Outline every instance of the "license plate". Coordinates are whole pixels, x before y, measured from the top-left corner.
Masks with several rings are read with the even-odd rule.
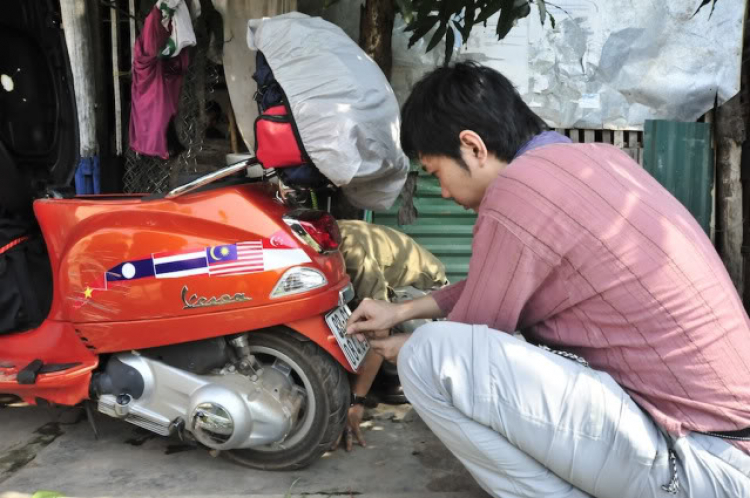
[[[342,306],[334,309],[325,316],[326,322],[337,341],[352,369],[356,371],[358,369],[370,347],[367,341],[361,342],[352,336],[345,335],[347,321],[351,313],[348,306]]]

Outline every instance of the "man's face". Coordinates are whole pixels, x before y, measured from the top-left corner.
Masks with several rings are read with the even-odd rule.
[[[487,185],[480,175],[473,175],[471,169],[471,162],[468,170],[461,165],[455,159],[445,156],[434,156],[422,155],[420,160],[426,172],[437,178],[440,184],[442,197],[452,199],[466,209],[478,210],[484,195]]]

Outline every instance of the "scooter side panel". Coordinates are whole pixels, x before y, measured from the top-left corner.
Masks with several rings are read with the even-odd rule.
[[[275,325],[286,325],[312,317],[322,320],[321,315],[338,305],[339,291],[348,283],[348,279],[344,279],[334,288],[322,291],[316,294],[286,302],[276,303],[253,309],[222,310],[190,316],[181,316],[133,322],[126,321],[118,322],[78,323],[77,327],[86,341],[100,353],[107,353],[154,347],[215,337],[265,328]],[[309,329],[318,337],[317,342],[330,352],[326,339],[322,338],[320,330]],[[346,362],[340,351],[341,361]],[[303,333],[307,329],[299,329]]]
[[[39,201],[35,207],[47,240],[57,280],[52,316],[78,323],[91,323],[151,320],[173,317],[191,317],[206,314],[205,306],[185,306],[196,301],[216,306],[211,311],[253,308],[297,300],[298,296],[270,299],[272,290],[287,268],[294,266],[310,266],[323,272],[331,287],[346,277],[340,254],[320,255],[296,239],[281,218],[287,208],[273,201],[265,186],[251,186],[223,188],[170,200],[141,201],[129,199],[102,202],[83,199]]]

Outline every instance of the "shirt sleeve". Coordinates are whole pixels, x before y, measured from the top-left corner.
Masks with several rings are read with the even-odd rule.
[[[480,215],[477,221],[472,246],[469,275],[466,281],[462,282],[463,288],[449,315],[447,320],[471,324],[483,324],[495,329],[511,333],[517,330],[518,326],[526,326],[530,324],[519,324],[521,314],[527,303],[552,271],[550,263],[540,257],[501,222],[488,215]]]
[[[463,280],[456,283],[444,287],[431,293],[432,298],[433,297],[444,314],[447,315],[452,311],[462,292],[466,284],[466,280]]]

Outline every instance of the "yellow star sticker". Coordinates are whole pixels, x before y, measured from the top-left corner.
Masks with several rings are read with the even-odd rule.
[[[93,289],[87,286],[84,292],[84,295],[86,299],[87,299],[91,298],[93,293]]]

